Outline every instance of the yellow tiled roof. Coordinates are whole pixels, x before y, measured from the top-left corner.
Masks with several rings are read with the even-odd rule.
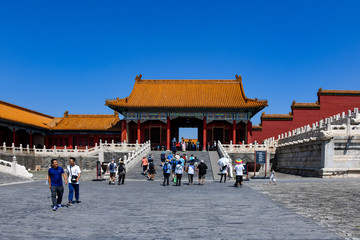
[[[107,115],[72,115],[65,112],[63,118],[57,118],[52,124],[52,130],[109,130],[113,130],[117,129],[116,124],[120,121],[118,115],[119,114]]]
[[[141,80],[141,76],[136,79],[134,87],[129,97],[121,99],[106,100],[106,105],[112,108],[120,107],[125,108],[204,108],[255,108],[268,106],[266,100],[251,99],[246,97],[243,88],[241,77],[236,76],[236,80]]]
[[[321,88],[320,87],[317,94],[320,95],[337,95],[342,96],[340,95],[349,96],[347,95],[354,96],[360,96],[360,91],[358,90],[324,90]]]
[[[47,129],[49,129],[48,125],[52,120],[53,122],[54,117],[50,116],[31,110],[15,105],[2,101],[0,101],[0,119],[3,119],[9,121],[16,122],[28,125],[42,128]]]
[[[293,115],[291,113],[287,114],[265,114],[265,112],[263,112],[261,116],[261,120],[282,120],[286,119],[287,120],[291,120],[293,119]]]
[[[291,106],[292,109],[302,109],[315,108],[317,108],[315,109],[320,108],[320,106],[319,102],[311,103],[296,103],[294,100]]]

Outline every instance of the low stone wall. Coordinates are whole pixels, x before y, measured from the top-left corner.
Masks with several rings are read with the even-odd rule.
[[[336,136],[329,140],[320,140],[304,143],[278,147],[276,151],[276,170],[280,172],[305,176],[313,176],[326,178],[331,177],[360,177],[360,136]]]
[[[305,176],[321,176],[321,170],[324,166],[322,162],[322,141],[317,141],[315,142],[307,143],[282,147],[278,147],[276,151],[276,171],[285,173],[298,175]]]
[[[129,153],[123,152],[104,152],[104,162],[109,162],[113,159],[115,159],[116,162],[120,161],[119,160],[120,157],[123,161],[124,160],[124,156],[128,154]]]
[[[25,166],[26,169],[35,170],[36,165],[40,165],[42,170],[47,169],[51,166],[50,165],[51,159],[55,158],[58,160],[59,166],[64,167],[68,166],[68,157],[65,158],[63,157],[38,156],[21,154],[16,154],[17,162],[20,165]],[[77,158],[76,159],[76,164],[79,165],[81,169],[86,170],[91,170],[96,169],[96,162],[98,159],[98,157],[79,157]],[[0,159],[2,159],[6,161],[12,162],[13,155],[4,154],[0,153]]]
[[[42,170],[50,168],[50,163],[53,158],[58,159],[59,166],[64,167],[68,166],[68,161],[69,157],[40,156],[29,154],[16,154],[16,155],[0,153],[0,159],[7,161],[12,162],[14,156],[16,156],[17,163],[20,165],[25,166],[26,169],[35,170],[36,165],[40,165]],[[79,165],[82,170],[92,170],[96,169],[96,163],[99,159],[98,156],[87,157],[83,157],[79,156],[81,157],[76,157],[76,164]],[[120,158],[124,159],[124,156],[128,153],[124,152],[104,152],[104,162],[110,162],[114,158],[117,162]]]

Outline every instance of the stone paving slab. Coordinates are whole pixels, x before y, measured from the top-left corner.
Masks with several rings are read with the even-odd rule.
[[[293,210],[299,214],[312,219],[324,226],[329,227],[332,231],[345,238],[350,239],[360,239],[360,179],[330,179],[308,178],[288,178],[282,179],[283,175],[278,175],[278,185],[269,185],[267,181],[256,182],[252,181],[248,186],[261,192],[268,197],[281,204]]]
[[[104,182],[82,182],[80,186],[80,195],[82,203],[66,208],[62,208],[55,212],[51,211],[50,191],[44,182],[35,182],[16,185],[0,186],[0,239],[191,239],[343,239],[329,231],[327,227],[321,226],[311,219],[301,216],[246,185],[242,188],[233,188],[231,183],[221,184],[217,182],[207,181],[204,186],[193,185],[193,186],[184,185],[180,187],[173,186],[163,187],[159,181],[150,182],[135,180],[127,181],[125,185],[109,185]],[[65,194],[64,203],[68,192],[66,187]]]

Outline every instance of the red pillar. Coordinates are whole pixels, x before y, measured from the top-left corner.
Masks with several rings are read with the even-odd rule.
[[[233,124],[232,128],[233,134],[233,139],[232,140],[233,144],[236,144],[236,122],[237,121],[233,120]]]
[[[206,117],[204,117],[203,122],[203,151],[206,151],[207,142],[206,129]]]
[[[30,130],[29,137],[29,147],[31,148],[33,144],[32,143],[32,133]]]
[[[137,123],[137,138],[139,145],[141,142],[141,134],[140,130],[141,130],[140,120],[138,120]]]
[[[166,139],[167,150],[170,150],[170,137],[171,139],[170,134],[171,134],[170,131],[171,127],[170,122],[170,117],[167,117],[167,139],[166,137],[167,141]]]
[[[251,121],[248,120],[247,125],[247,142],[248,144],[252,142],[252,125]]]
[[[124,118],[122,121],[122,131],[121,138],[121,142],[124,142],[127,138],[127,132],[126,125],[126,121]]]

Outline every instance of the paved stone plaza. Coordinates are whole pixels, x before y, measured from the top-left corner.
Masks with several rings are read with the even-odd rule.
[[[282,177],[289,178],[283,180],[276,186],[265,184],[257,184],[251,181],[250,187],[259,191],[271,199],[279,203],[301,215],[312,219],[324,226],[329,227],[332,231],[345,238],[360,239],[360,206],[359,202],[360,196],[360,179],[329,179],[307,178],[295,177],[290,175],[280,174],[280,180]]]
[[[7,239],[170,239],[336,239],[344,239],[347,232],[352,239],[360,236],[350,226],[346,228],[347,224],[358,221],[359,207],[356,202],[359,190],[356,180],[333,181],[337,184],[332,184],[331,180],[292,178],[280,180],[279,186],[268,186],[264,180],[253,180],[245,183],[243,188],[232,188],[233,182],[222,184],[208,180],[204,186],[188,186],[184,180],[184,186],[178,187],[173,186],[163,187],[160,181],[149,182],[145,180],[130,180],[121,186],[111,186],[104,182],[83,181],[80,187],[82,203],[53,212],[51,208],[50,192],[44,181],[37,181],[21,184],[1,185],[0,205],[1,213],[0,239]],[[341,225],[330,228],[309,213],[316,214],[320,212],[330,217],[333,213],[345,222]],[[315,203],[324,196],[322,206]],[[66,203],[67,188],[63,202]],[[305,212],[306,217],[296,212]],[[338,189],[342,193],[336,198]],[[326,187],[336,185],[336,189]],[[271,197],[267,196],[270,191],[273,193]],[[352,211],[343,206],[351,207]],[[329,197],[324,197],[326,192]]]

